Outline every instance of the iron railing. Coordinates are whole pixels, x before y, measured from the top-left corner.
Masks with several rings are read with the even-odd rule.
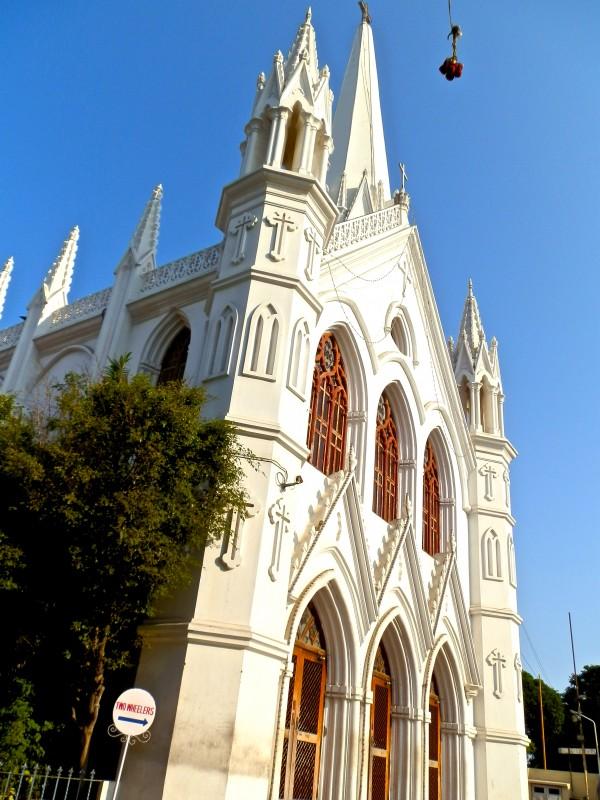
[[[111,800],[114,784],[97,777],[94,769],[87,773],[83,770],[79,772],[72,768],[65,770],[61,767],[54,770],[49,766],[35,764],[31,765],[23,764],[16,768],[0,763],[0,800]]]

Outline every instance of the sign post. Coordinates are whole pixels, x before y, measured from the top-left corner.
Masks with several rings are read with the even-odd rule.
[[[129,746],[137,741],[147,741],[150,737],[149,730],[154,720],[156,712],[156,703],[151,694],[145,690],[137,688],[125,690],[117,699],[113,708],[113,724],[109,728],[109,736],[121,736],[121,740],[124,744],[117,775],[113,800],[116,800],[126,756]]]

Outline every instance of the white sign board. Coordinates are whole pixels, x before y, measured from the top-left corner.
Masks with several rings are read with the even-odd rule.
[[[123,734],[129,736],[137,736],[150,728],[154,720],[156,711],[156,702],[150,693],[142,689],[134,688],[127,690],[120,695],[113,706],[113,722],[116,728]]]

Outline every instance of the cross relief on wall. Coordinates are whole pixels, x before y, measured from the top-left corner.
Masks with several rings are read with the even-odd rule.
[[[267,255],[274,261],[281,261],[286,259],[287,234],[296,231],[298,226],[294,221],[292,216],[287,212],[276,211],[275,213],[265,218],[266,224],[273,228],[273,235],[271,245],[271,249]]]
[[[495,500],[494,489],[494,481],[498,476],[497,470],[489,463],[482,466],[479,470],[479,474],[484,477],[484,496],[486,500],[491,501]]]
[[[498,649],[493,649],[486,658],[486,663],[492,668],[493,688],[493,693],[495,697],[500,698],[503,696],[504,690],[502,676],[502,670],[506,668],[506,658],[502,655]]]
[[[230,263],[235,265],[239,264],[245,259],[246,253],[246,248],[248,232],[256,225],[258,221],[257,217],[250,213],[246,213],[239,217],[233,220],[230,227],[230,232],[236,239],[235,253]]]
[[[309,227],[304,230],[304,237],[308,245],[307,261],[305,269],[305,274],[308,280],[312,280],[315,278],[317,257],[321,252],[321,249],[315,229],[311,227]]]
[[[268,574],[272,581],[276,581],[279,576],[283,539],[284,535],[288,532],[291,519],[289,513],[286,508],[283,499],[279,498],[269,509],[268,514],[269,519],[274,528],[273,547],[272,552],[271,563],[268,570]]]

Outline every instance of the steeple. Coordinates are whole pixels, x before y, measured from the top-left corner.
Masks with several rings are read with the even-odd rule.
[[[339,206],[350,210],[348,216],[353,217],[372,212],[390,200],[390,187],[380,101],[373,35],[370,18],[366,4],[361,3],[362,19],[355,35],[349,60],[346,68],[333,122],[334,151],[328,176],[330,194]]]
[[[161,204],[163,193],[163,187],[159,183],[154,189],[147,203],[130,242],[130,247],[134,255],[136,263],[141,263],[145,257],[150,254],[155,257],[157,248],[160,224]]]
[[[1,318],[4,306],[6,295],[8,288],[14,263],[13,257],[10,257],[5,263],[0,272],[0,318]]]
[[[34,302],[37,298],[41,299],[43,308],[40,321],[51,315],[54,311],[67,305],[69,292],[72,280],[78,246],[79,228],[75,226],[63,244],[59,254],[48,271],[43,281],[41,288],[34,298]]]
[[[251,118],[245,129],[246,139],[241,146],[243,155],[241,177],[265,166],[287,170],[318,179],[324,184],[332,142],[331,136],[332,94],[329,88],[329,70],[326,65],[319,71],[315,32],[312,22],[312,13],[309,7],[285,60],[280,50],[275,53],[269,77],[260,72]]]
[[[456,345],[450,339],[449,344],[450,353],[468,426],[472,432],[481,432],[504,436],[502,408],[503,396],[498,356],[498,344],[496,338],[492,339],[489,348],[486,338],[477,302],[473,292],[472,280],[469,278],[466,297]]]

